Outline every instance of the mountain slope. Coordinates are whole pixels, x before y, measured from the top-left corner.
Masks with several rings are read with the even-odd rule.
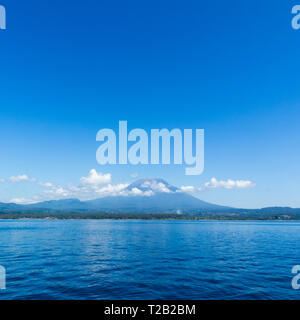
[[[0,212],[6,211],[17,210],[23,207],[21,206],[23,205],[20,205],[12,203],[0,203]]]
[[[81,201],[77,199],[67,199],[46,201],[34,204],[25,205],[10,203],[0,203],[0,214],[15,213],[26,213],[35,214],[44,213],[48,214],[63,213],[102,213],[151,214],[155,213],[162,214],[206,214],[210,216],[251,217],[263,218],[266,217],[289,217],[300,218],[300,209],[287,207],[273,207],[258,209],[240,209],[221,206],[205,202],[187,193],[182,192],[181,190],[162,179],[153,178],[137,180],[130,185],[117,196],[108,196],[93,200],[85,201]]]
[[[89,212],[94,211],[144,213],[168,213],[214,211],[222,211],[231,209],[229,208],[211,204],[203,201],[179,190],[162,179],[142,179],[133,183],[126,188],[123,195],[117,196],[109,196],[87,201],[80,201],[77,199],[70,199],[50,201],[43,202],[31,205],[23,206],[29,209],[43,209],[65,211],[85,211]]]

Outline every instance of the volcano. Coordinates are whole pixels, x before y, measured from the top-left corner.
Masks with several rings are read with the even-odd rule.
[[[193,213],[226,211],[231,208],[205,202],[187,193],[183,192],[178,188],[171,185],[163,179],[155,178],[149,178],[147,179],[141,179],[131,184],[123,190],[122,195],[101,197],[97,199],[86,201],[82,201],[75,199],[54,200],[23,206],[29,209],[43,209],[59,211],[90,212],[103,212],[146,213]]]

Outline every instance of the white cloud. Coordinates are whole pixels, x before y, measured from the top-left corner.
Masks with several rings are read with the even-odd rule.
[[[169,189],[168,188],[165,184],[161,183],[158,183],[157,185],[157,189],[155,190],[166,193],[171,193],[171,190]],[[154,190],[156,189],[154,188],[153,188]]]
[[[142,188],[149,188],[153,190],[154,191],[167,193],[171,193],[172,191],[163,183],[155,181],[147,181],[143,183]]]
[[[9,201],[10,203],[21,204],[33,204],[38,202],[38,201],[30,199],[20,198],[16,198],[12,199]]]
[[[39,194],[28,199],[17,197],[11,200],[11,202],[22,204],[28,204],[48,200],[54,200],[70,198],[77,198],[81,200],[89,200],[109,196],[153,196],[156,192],[171,193],[175,192],[171,190],[167,184],[153,180],[145,181],[140,187],[136,187],[129,190],[126,188],[130,185],[126,183],[114,184],[111,183],[111,174],[107,173],[108,174],[97,173],[96,169],[92,169],[87,177],[82,177],[78,185],[71,184],[64,186],[56,185],[50,182],[40,182],[26,175],[12,176],[6,180],[13,182],[17,182],[26,181],[33,182],[37,185],[43,188]],[[230,179],[226,180],[218,180],[214,178],[198,187],[190,185],[181,187],[176,192],[196,193],[202,191],[220,188],[229,189],[243,189],[252,187],[256,184],[248,180],[234,180]],[[0,179],[0,182],[4,182],[4,179]]]
[[[111,182],[111,174],[107,174],[97,173],[98,172],[94,169],[93,168],[90,172],[88,177],[82,177],[80,180],[82,184],[92,185],[96,186],[102,184],[107,184]]]
[[[142,192],[141,190],[137,188],[133,188],[131,191],[133,195],[142,195],[143,194],[143,190]]]
[[[71,194],[69,190],[65,188],[57,186],[56,188],[56,186],[51,189],[44,192],[45,193],[47,194],[56,196],[61,197],[69,197]]]
[[[114,185],[110,184],[104,187],[100,188],[94,190],[96,194],[101,195],[118,195],[124,190],[128,187],[128,184],[120,184]]]
[[[5,179],[0,178],[0,183],[4,183],[5,181]]]
[[[52,183],[48,182],[44,183],[45,182],[42,182],[38,184],[44,187],[51,188],[55,187]]]
[[[23,181],[34,182],[39,186],[45,188],[42,192],[31,199],[27,199],[20,197],[13,198],[11,202],[23,204],[32,203],[49,200],[56,200],[66,198],[78,198],[82,200],[88,200],[97,198],[102,196],[113,195],[120,195],[129,184],[120,184],[114,185],[110,184],[111,178],[111,174],[105,174],[99,173],[94,169],[92,169],[87,177],[82,177],[80,180],[81,184],[77,185],[70,184],[66,186],[62,186],[56,185],[50,182],[40,182],[35,179],[31,178],[27,175],[12,176],[8,180],[15,183]],[[106,184],[109,183],[106,187],[100,187],[101,184]]]
[[[200,190],[199,189],[199,188],[192,186],[182,186],[180,189],[180,191],[189,193],[193,193]]]
[[[140,175],[137,173],[133,173],[129,175],[131,176],[130,177],[134,179],[138,177]]]
[[[154,192],[151,190],[147,191],[146,191],[142,194],[145,196],[149,196],[147,197],[152,196],[154,195]]]
[[[254,187],[256,184],[248,180],[234,180],[230,179],[226,180],[217,180],[216,178],[212,178],[210,181],[199,187],[193,186],[183,186],[181,187],[179,192],[195,193],[198,192],[204,191],[208,189],[216,189],[220,188],[229,189],[244,189]]]
[[[18,182],[26,181],[30,182],[34,182],[37,180],[33,178],[29,178],[26,174],[22,174],[24,175],[12,176],[9,178],[10,181],[15,183]]]
[[[212,178],[209,182],[205,183],[204,186],[206,188],[216,188],[235,189],[243,189],[252,187],[256,186],[254,185],[256,184],[248,180],[233,180],[229,179],[225,181],[226,180],[219,180],[219,182],[216,178]]]
[[[125,190],[120,192],[119,195],[122,196],[145,196],[147,197],[155,195],[153,194],[155,193],[151,190],[143,191],[136,187],[129,190]]]

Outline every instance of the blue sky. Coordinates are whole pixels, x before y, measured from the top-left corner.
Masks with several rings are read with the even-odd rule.
[[[1,67],[0,86],[1,99],[0,136],[1,157],[0,178],[6,180],[0,183],[0,202],[15,199],[31,199],[42,193],[46,197],[44,182],[49,182],[61,189],[79,185],[93,168],[99,173],[111,175],[110,182],[111,186],[129,183],[135,179],[130,175],[137,173],[139,177],[160,177],[177,186],[202,186],[215,177],[217,181],[238,180],[250,181],[256,185],[249,188],[224,188],[224,183],[215,188],[205,188],[196,195],[205,201],[248,208],[278,205],[300,207],[299,187],[300,175],[300,132],[299,128],[300,108],[299,72],[300,32],[291,28],[291,9],[298,1],[257,1],[220,1],[100,1],[92,0],[80,1],[0,0],[7,10],[7,30],[0,30],[0,63]],[[118,128],[118,120],[127,120],[129,129],[142,128],[148,131],[152,128],[205,128],[205,172],[199,176],[185,176],[183,166],[99,166],[96,161],[96,151],[99,144],[95,139],[97,131],[103,128]],[[12,182],[11,176],[28,175],[19,182]]]

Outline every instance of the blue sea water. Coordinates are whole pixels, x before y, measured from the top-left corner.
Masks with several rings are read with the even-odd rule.
[[[300,299],[300,290],[294,290],[291,285],[293,275],[290,271],[294,265],[300,265],[300,222],[210,221],[135,221],[87,220],[0,220],[0,264],[7,269],[6,290],[0,290],[0,299]]]

